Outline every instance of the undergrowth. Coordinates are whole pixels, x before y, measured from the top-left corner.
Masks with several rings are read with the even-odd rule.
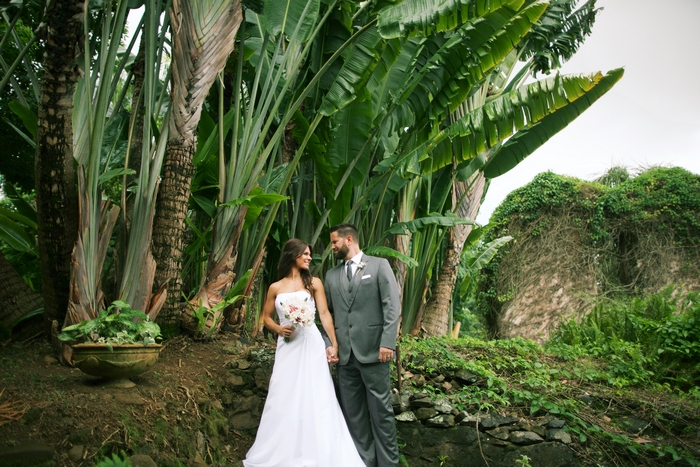
[[[458,339],[440,338],[417,339],[403,336],[401,343],[402,364],[407,371],[427,375],[428,383],[422,390],[449,397],[459,410],[507,412],[533,417],[549,414],[567,420],[567,430],[577,442],[575,448],[589,465],[669,465],[700,466],[698,432],[700,428],[700,393],[698,377],[700,330],[697,324],[700,312],[697,293],[675,298],[673,288],[643,299],[601,302],[593,313],[581,323],[568,322],[544,347],[527,339],[495,340],[488,341],[467,337]],[[444,392],[442,385],[430,383],[439,375],[453,374],[461,370],[476,376],[477,383]],[[625,430],[624,421],[629,415],[648,421],[647,427],[636,434]]]

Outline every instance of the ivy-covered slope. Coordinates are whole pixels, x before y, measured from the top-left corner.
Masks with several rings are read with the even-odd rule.
[[[558,324],[571,318],[579,319],[592,310],[596,297],[615,295],[635,296],[642,293],[659,291],[670,284],[683,284],[683,290],[700,290],[700,176],[679,168],[653,168],[631,178],[624,169],[615,168],[597,181],[589,182],[548,172],[540,174],[529,184],[511,193],[495,211],[491,219],[492,228],[484,238],[484,243],[509,234],[514,237],[482,271],[479,286],[479,305],[493,335],[503,337],[524,336],[543,341]]]

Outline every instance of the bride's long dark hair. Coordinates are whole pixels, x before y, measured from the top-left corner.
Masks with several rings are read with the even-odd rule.
[[[287,241],[284,245],[282,249],[281,257],[278,264],[278,281],[290,274],[292,267],[295,263],[297,258],[302,255],[307,247],[312,254],[312,250],[310,245],[298,239],[294,238]],[[300,269],[299,271],[305,288],[313,297],[314,291],[312,283],[312,276],[309,270]]]

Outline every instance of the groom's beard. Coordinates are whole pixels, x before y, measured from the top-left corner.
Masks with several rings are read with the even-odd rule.
[[[347,247],[348,246],[343,246],[336,251],[335,255],[336,259],[340,260],[344,260],[349,251]]]

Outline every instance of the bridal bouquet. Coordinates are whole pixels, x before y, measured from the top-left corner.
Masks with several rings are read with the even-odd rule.
[[[314,324],[315,310],[308,302],[308,298],[302,298],[294,296],[282,304],[285,309],[285,318],[289,320],[295,328],[301,326],[308,326]],[[285,342],[289,342],[290,338],[284,337]]]

